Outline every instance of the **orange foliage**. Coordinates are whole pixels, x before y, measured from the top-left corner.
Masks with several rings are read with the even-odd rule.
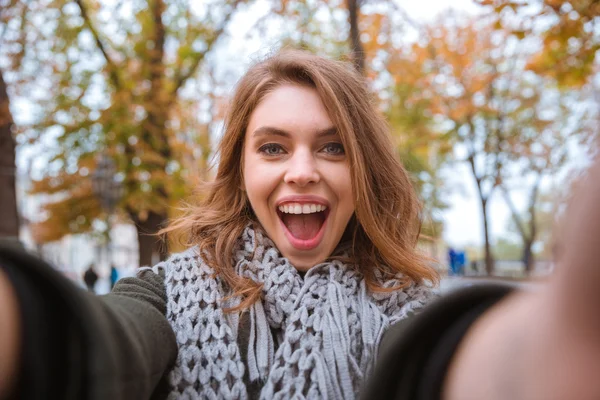
[[[549,25],[547,29],[539,34],[542,39],[542,51],[532,58],[528,64],[528,68],[534,71],[554,78],[562,85],[570,87],[580,87],[587,83],[590,77],[594,72],[594,63],[596,54],[600,48],[600,43],[596,33],[600,26],[600,3],[596,0],[543,0],[537,12],[532,14],[531,9],[524,10],[527,4],[516,0],[478,0],[483,5],[491,7],[491,12],[498,14],[501,22],[505,16],[507,21],[520,20],[520,25],[512,29],[513,33],[519,33],[520,38],[538,35],[534,28],[540,24]]]

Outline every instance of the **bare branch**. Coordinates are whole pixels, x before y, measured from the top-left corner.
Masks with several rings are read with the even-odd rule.
[[[97,45],[104,57],[107,64],[109,75],[112,82],[118,90],[122,87],[117,70],[118,71],[116,64],[109,55],[100,37],[98,32],[95,28],[83,3],[83,0],[74,0],[79,7],[81,15],[84,20],[85,24],[88,28],[92,34],[95,40]]]
[[[175,82],[171,94],[172,98],[182,86],[196,71],[201,62],[203,61],[207,53],[211,51],[214,45],[224,32],[226,27],[238,6],[243,0],[235,0],[233,3],[231,12],[227,13],[221,24],[216,30],[207,42],[207,47],[194,61],[191,67],[185,72],[181,71],[177,71],[175,78]]]
[[[398,12],[405,21],[414,29],[420,32],[423,30],[423,26],[417,22],[411,17],[408,14],[404,9],[395,2],[391,2],[391,4],[394,10]]]
[[[355,69],[362,75],[364,75],[365,69],[365,53],[361,42],[358,21],[358,17],[360,13],[360,2],[357,0],[346,0],[346,4],[348,11],[348,20],[350,27],[350,37],[352,56]]]
[[[532,241],[536,238],[537,234],[537,228],[538,222],[536,218],[537,214],[535,206],[538,204],[539,191],[543,175],[544,174],[540,172],[536,179],[534,186],[533,186],[529,201],[529,207],[530,219],[529,223],[530,229],[530,241]]]
[[[165,10],[165,3],[161,0],[156,0],[152,2],[151,10],[154,27],[154,30],[151,38],[154,44],[154,51],[151,52],[149,57],[150,71],[150,79],[152,88],[149,92],[149,96],[152,96],[162,90],[162,79],[164,75],[164,67],[163,63],[165,48],[165,27],[162,21],[162,16]]]
[[[524,241],[527,241],[529,238],[525,230],[524,223],[520,217],[515,205],[514,204],[507,189],[504,185],[500,185],[501,190],[504,198],[509,208],[511,213],[511,217],[516,226]]]

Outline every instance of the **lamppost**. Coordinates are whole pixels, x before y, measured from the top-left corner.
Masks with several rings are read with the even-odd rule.
[[[111,265],[111,227],[112,229],[111,219],[117,205],[123,194],[124,189],[122,184],[118,177],[115,165],[111,157],[106,154],[102,154],[99,160],[95,170],[92,175],[92,188],[93,192],[98,199],[102,207],[107,214],[106,222],[107,226],[105,254],[109,272]]]

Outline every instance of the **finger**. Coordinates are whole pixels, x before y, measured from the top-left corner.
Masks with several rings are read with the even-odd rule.
[[[16,293],[8,277],[0,264],[0,399],[7,398],[10,393],[12,387],[16,382],[18,367],[21,331],[21,327],[19,319],[18,308]]]
[[[600,304],[600,156],[596,158],[575,190],[566,212],[560,234],[559,249],[556,262],[556,274],[554,282],[564,296],[565,307],[582,308],[581,312],[576,315],[587,318],[591,317],[600,321],[598,310]]]

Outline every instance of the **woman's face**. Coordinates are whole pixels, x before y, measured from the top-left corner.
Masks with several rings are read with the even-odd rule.
[[[283,85],[266,95],[251,115],[245,137],[243,171],[245,189],[251,205],[260,223],[282,254],[299,270],[305,271],[329,257],[337,246],[354,211],[349,164],[340,138],[315,89],[293,85]]]

